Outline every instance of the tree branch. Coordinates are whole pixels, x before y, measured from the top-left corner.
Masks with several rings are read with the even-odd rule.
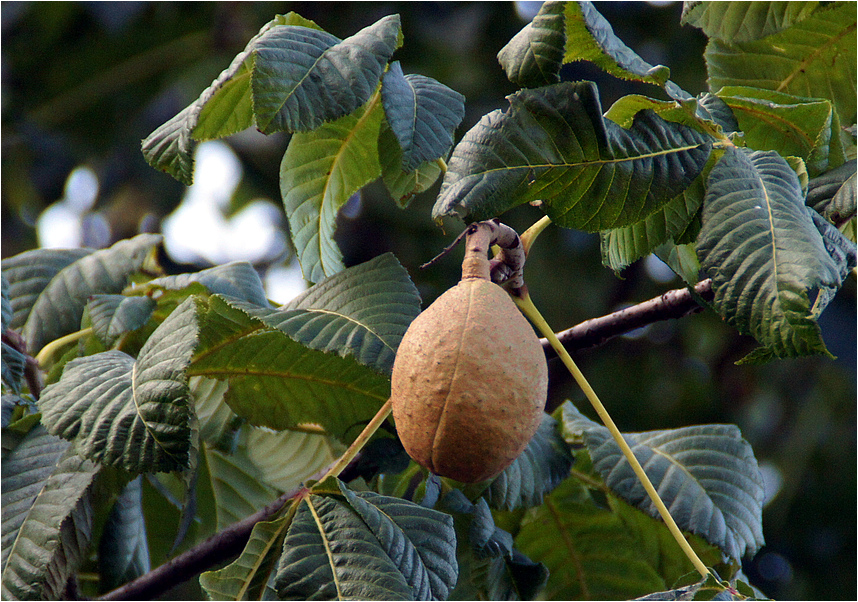
[[[177,585],[192,578],[217,564],[238,555],[244,548],[256,523],[274,518],[286,504],[290,500],[298,496],[304,489],[300,487],[285,493],[272,503],[244,519],[233,524],[189,550],[134,580],[102,596],[98,600],[152,600]]]
[[[693,295],[690,288],[674,289],[652,299],[604,316],[588,320],[557,334],[558,339],[569,352],[595,347],[601,345],[615,337],[658,321],[679,318],[702,311],[703,307],[697,302],[696,295],[708,302],[712,300],[713,296],[711,279],[706,279],[695,285]],[[546,339],[540,339],[548,357],[556,356]]]

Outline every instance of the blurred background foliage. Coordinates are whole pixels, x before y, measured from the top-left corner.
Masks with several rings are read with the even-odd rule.
[[[45,215],[66,228],[75,244],[101,248],[142,231],[158,232],[189,190],[146,164],[140,152],[140,140],[191,102],[275,14],[295,11],[343,39],[387,14],[400,13],[406,42],[396,55],[405,72],[429,75],[465,95],[467,112],[459,138],[487,111],[507,106],[504,97],[515,90],[496,62],[496,53],[537,12],[540,2],[215,2],[2,2],[2,256],[6,257],[59,240],[48,236]],[[756,345],[709,312],[655,325],[576,356],[623,431],[639,431],[708,422],[737,423],[754,448],[774,495],[764,511],[765,548],[744,566],[749,578],[771,597],[791,599],[854,599],[856,594],[856,365],[855,280],[852,275],[820,320],[826,342],[838,359],[813,358],[778,362],[761,367],[733,365]],[[550,227],[534,247],[526,273],[533,298],[557,331],[680,286],[657,260],[642,260],[617,276],[601,265],[597,236]],[[368,186],[343,209],[336,236],[349,266],[391,250],[409,270],[427,304],[458,279],[459,261],[455,253],[424,271],[417,268],[443,248],[462,227],[452,222],[439,229],[429,217],[438,184],[400,211],[378,183]],[[279,161],[288,141],[284,135],[265,136],[250,130],[226,140],[240,167],[236,189],[219,191],[220,181],[201,191],[227,224],[252,202],[264,205],[265,227],[276,226],[277,236],[265,236],[266,248],[243,254],[239,240],[223,240],[224,232],[184,226],[178,236],[192,236],[222,253],[192,252],[164,259],[170,270],[250,257],[262,272],[292,268],[278,186]],[[707,89],[702,54],[707,41],[697,29],[679,26],[681,3],[597,2],[596,6],[627,44],[650,63],[670,66],[672,79],[693,94]],[[660,90],[607,77],[583,63],[564,67],[563,78],[596,80],[605,110],[623,94],[642,93],[663,99]],[[537,209],[525,205],[505,215],[503,220],[521,232],[541,215]],[[583,396],[571,385],[558,382],[552,394],[586,406]]]

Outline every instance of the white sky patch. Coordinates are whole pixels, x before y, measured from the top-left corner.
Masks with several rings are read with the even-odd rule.
[[[217,141],[201,143],[196,152],[194,182],[180,205],[163,223],[166,250],[178,261],[191,262],[202,259],[214,264],[221,264],[236,260],[261,261],[282,255],[286,248],[278,211],[270,201],[262,199],[252,201],[229,219],[224,213],[242,177],[242,169],[239,159],[225,143]]]
[[[676,275],[671,268],[655,255],[651,253],[645,260],[644,266],[647,273],[652,280],[661,283],[667,283],[673,281],[676,277]]]
[[[97,176],[91,169],[85,166],[81,166],[74,169],[70,174],[66,182],[63,198],[51,205],[41,213],[37,221],[37,235],[40,247],[47,248],[73,248],[80,247],[83,241],[82,224],[82,217],[93,207],[97,197],[99,188]]]
[[[267,293],[269,299],[279,304],[286,304],[308,288],[298,261],[293,259],[289,264],[281,266],[275,266],[269,269],[265,277],[264,283]]]

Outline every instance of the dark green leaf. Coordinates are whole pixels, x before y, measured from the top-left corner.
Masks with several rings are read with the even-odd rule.
[[[2,260],[2,274],[9,284],[8,295],[13,315],[7,326],[16,329],[21,329],[26,322],[31,310],[42,292],[51,280],[62,270],[79,259],[94,252],[94,249],[36,249]]]
[[[156,301],[147,296],[137,297],[129,297],[122,295],[93,295],[88,302],[87,306],[94,333],[99,340],[106,346],[111,346],[123,335],[128,332],[142,327],[149,319],[156,306]]]
[[[654,66],[645,61],[616,36],[611,26],[595,8],[591,2],[567,2],[565,11],[566,17],[566,44],[563,62],[567,63],[580,60],[584,60],[592,62],[605,71],[618,78],[649,83],[663,87],[670,96],[678,100],[691,99],[690,95],[668,79],[671,71],[663,65]]]
[[[382,174],[378,154],[378,140],[383,113],[377,94],[367,105],[334,122],[326,123],[312,132],[297,133],[292,136],[280,166],[280,188],[292,236],[305,278],[312,282],[317,282],[343,269],[342,256],[334,240],[337,213],[350,197],[362,187]]]
[[[349,506],[333,498],[310,495],[300,506],[289,528],[276,574],[274,585],[280,598],[286,600],[407,600],[414,599],[411,588],[393,560],[385,553],[378,540],[365,523]]]
[[[841,283],[855,267],[858,262],[856,258],[856,244],[847,238],[829,222],[813,210],[808,209],[815,226],[822,237],[825,248],[839,270]],[[836,294],[838,289],[834,287],[821,287],[812,309],[813,315],[818,317]]]
[[[378,146],[379,158],[381,165],[383,181],[390,195],[401,208],[407,207],[413,197],[418,194],[425,191],[435,183],[442,172],[441,164],[438,160],[425,162],[419,165],[413,171],[404,171],[403,166],[403,152],[399,142],[394,135],[386,121],[383,120],[379,137]]]
[[[0,330],[4,333],[11,325],[14,313],[10,299],[10,286],[5,273],[0,273],[0,281],[2,281],[2,326],[0,326]]]
[[[816,10],[811,16],[796,23],[784,30],[760,40],[748,42],[736,42],[711,39],[705,53],[709,77],[710,91],[715,92],[725,86],[745,86],[760,87],[801,97],[823,97],[833,102],[842,124],[856,123],[856,46],[856,13],[854,3],[832,3]]]
[[[624,437],[681,529],[698,534],[733,558],[739,559],[746,555],[752,555],[763,545],[762,522],[763,482],[750,446],[734,425],[703,425],[676,429],[629,434]],[[658,513],[640,482],[606,428],[591,421],[568,402],[563,409],[565,427],[572,433],[582,433],[595,470],[602,476],[607,486],[621,498],[655,517]]]
[[[764,360],[773,357],[789,357],[827,352],[811,310],[807,289],[840,287],[841,277],[805,207],[803,195],[795,173],[781,157],[773,152],[748,152],[730,149],[710,173],[704,207],[703,222],[697,245],[702,267],[712,279],[715,296],[713,305],[722,316],[742,333],[751,334],[764,346],[747,359]]]
[[[263,284],[256,269],[249,263],[245,261],[236,261],[200,271],[154,279],[145,284],[146,288],[160,287],[169,290],[181,290],[195,283],[203,284],[212,294],[219,294],[237,298],[259,306],[269,307]]]
[[[493,481],[483,495],[492,508],[510,510],[521,507],[525,508],[540,505],[544,495],[548,493],[568,476],[572,463],[572,457],[567,444],[557,431],[557,421],[545,414],[537,432],[528,444],[523,453]]]
[[[541,200],[549,217],[558,225],[589,231],[598,231],[632,224],[661,208],[684,190],[702,170],[709,156],[711,145],[708,136],[682,125],[665,121],[651,111],[638,112],[629,131],[603,118],[595,85],[589,82],[561,84],[519,92],[509,97],[511,107],[505,112],[497,110],[487,115],[469,131],[455,149],[433,212],[435,218],[457,212],[476,220],[491,218],[522,203]]]
[[[388,61],[401,42],[401,28],[398,14],[383,18],[343,41],[327,33],[302,27],[285,26],[273,28],[258,41],[254,49],[256,59],[252,78],[253,104],[257,125],[264,133],[279,131],[306,132],[351,113],[367,102],[376,90],[379,81]]]
[[[27,357],[19,351],[4,341],[2,344],[2,351],[0,355],[2,355],[2,382],[4,387],[8,387],[13,393],[18,394],[21,392],[21,385],[26,366]]]
[[[381,96],[386,118],[402,149],[402,167],[407,173],[415,170],[423,163],[435,160],[445,155],[453,145],[453,133],[464,117],[464,96],[429,77],[414,74],[404,75],[398,61],[392,63],[382,81]]]
[[[130,239],[118,242],[111,247],[81,256],[58,271],[54,272],[46,284],[42,278],[43,288],[37,295],[22,331],[27,341],[29,353],[35,353],[50,341],[79,329],[85,305],[91,295],[101,293],[120,293],[129,282],[129,277],[140,270],[155,246],[161,242],[161,235],[142,234]],[[34,275],[43,276],[42,263],[35,258],[37,263],[32,269]],[[7,274],[11,284],[14,278]],[[13,281],[20,281],[16,274]]]
[[[167,173],[189,186],[193,183],[193,152],[197,141],[221,138],[246,129],[254,123],[251,88],[251,79],[255,57],[254,50],[263,38],[278,26],[294,26],[319,30],[316,24],[293,13],[280,15],[265,25],[246,47],[195,101],[170,120],[151,133],[142,143],[142,153],[150,165]]]
[[[62,600],[69,578],[74,575],[82,562],[91,538],[92,514],[90,494],[102,466],[74,454],[67,442],[47,434],[43,428],[36,426],[3,461],[2,488],[2,591],[4,599],[33,600]]]
[[[263,323],[221,298],[213,295],[208,301],[200,322],[200,344],[188,374],[230,381],[225,400],[236,414],[259,426],[267,426],[276,430],[303,428],[312,424],[315,432],[322,432],[348,442],[360,432],[360,423],[370,419],[389,396],[390,384],[388,379],[353,359],[308,348],[280,331],[267,329]]]
[[[340,489],[353,509],[357,512],[377,539],[384,552],[393,562],[411,589],[411,595],[414,600],[445,599],[456,582],[458,574],[455,558],[456,541],[452,518],[448,515],[399,498],[385,496],[370,492],[353,493],[340,482]]]
[[[142,505],[142,480],[139,475],[127,485],[116,501],[108,516],[99,546],[99,566],[100,580],[99,584],[101,591],[109,591],[150,571],[150,564],[147,534]]]
[[[361,363],[389,376],[399,343],[412,320],[420,313],[420,297],[407,272],[392,254],[387,253],[362,264],[347,269],[318,283],[278,310],[259,309],[243,304],[234,304],[269,326],[285,333],[294,340],[314,349],[342,355],[351,355]]]
[[[730,42],[743,42],[756,40],[781,31],[810,16],[820,3],[803,1],[793,2],[736,2],[694,1],[684,3],[682,14],[682,23],[692,25],[701,29],[709,38],[717,38]]]
[[[73,360],[67,364],[60,381],[46,387],[40,400],[44,423],[50,432],[75,441],[79,450],[89,458],[110,465],[117,465],[133,473],[177,470],[188,466],[191,443],[189,393],[185,371],[197,342],[196,306],[194,299],[188,299],[158,327],[141,350],[137,360],[119,351],[111,351]]]
[[[856,169],[856,159],[848,161],[838,168],[831,170],[809,181],[806,203],[833,223],[841,224],[855,216],[856,212],[856,189],[855,179]]]
[[[536,87],[560,82],[559,73],[562,66],[566,43],[566,27],[565,10],[566,2],[550,1],[544,2],[536,16],[502,48],[497,57],[509,80],[520,87]]]

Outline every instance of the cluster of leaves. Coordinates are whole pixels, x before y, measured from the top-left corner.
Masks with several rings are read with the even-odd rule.
[[[710,90],[694,98],[670,80],[668,67],[650,65],[627,47],[590,3],[546,2],[536,17],[498,55],[510,80],[523,88],[508,98],[511,107],[487,114],[456,146],[432,215],[437,218],[452,214],[486,220],[523,203],[539,202],[554,224],[601,234],[603,262],[617,271],[654,251],[690,283],[696,283],[701,269],[713,282],[715,310],[742,333],[754,336],[762,346],[745,359],[755,361],[827,352],[816,320],[855,263],[855,130],[856,114],[856,13],[851,3],[685,3],[683,21],[701,28],[711,38],[705,54]],[[563,64],[589,60],[611,75],[661,88],[668,101],[633,94],[619,99],[603,114],[594,83],[561,81]]]
[[[701,581],[673,541],[607,431],[567,404],[545,422],[524,453],[492,482],[468,486],[437,479],[409,460],[387,428],[380,431],[345,472],[318,480],[388,399],[393,358],[402,335],[420,310],[420,298],[405,269],[389,254],[345,270],[332,235],[337,211],[356,190],[380,176],[400,203],[440,177],[462,113],[462,97],[428,77],[405,75],[391,57],[402,41],[398,18],[388,17],[342,41],[293,13],[269,22],[200,98],[144,141],[144,154],[152,164],[190,183],[193,142],[226,136],[248,127],[292,133],[281,167],[281,184],[292,236],[311,289],[285,306],[273,308],[252,265],[237,262],[181,276],[163,276],[153,258],[161,237],[145,234],[101,250],[35,250],[3,261],[3,368],[2,583],[4,599],[59,599],[80,571],[97,571],[102,592],[146,573],[165,520],[150,520],[155,507],[177,516],[173,548],[187,547],[282,498],[283,508],[255,526],[241,555],[227,567],[202,574],[199,582],[211,599],[285,598],[440,599],[625,598],[673,589],[667,596],[709,596],[724,585]],[[558,225],[602,233],[606,263],[616,270],[655,249],[692,282],[701,266],[714,279],[716,309],[763,344],[758,359],[823,351],[815,320],[854,263],[854,248],[835,226],[854,229],[854,142],[839,125],[854,122],[854,96],[816,61],[855,70],[854,15],[838,3],[803,10],[771,8],[766,15],[738,14],[710,3],[687,5],[685,18],[710,34],[710,83],[748,84],[693,98],[670,81],[667,67],[648,65],[618,39],[590,3],[555,2],[544,8],[499,54],[501,65],[522,90],[510,97],[510,109],[487,114],[454,148],[434,212],[483,219],[535,200]],[[698,554],[725,579],[741,578],[737,562],[762,546],[762,481],[752,451],[733,426],[707,425],[625,436]],[[625,97],[603,116],[594,84],[559,81],[564,63],[589,59],[611,74],[655,85],[672,100]],[[810,44],[812,55],[784,60],[799,69],[771,88],[741,71],[774,44],[783,50]],[[808,84],[838,98],[807,98]],[[48,385],[40,392],[33,360],[34,354]],[[754,593],[734,580],[743,596]]]
[[[310,481],[382,406],[389,394],[389,375],[398,342],[419,310],[420,299],[404,268],[389,253],[325,279],[284,307],[274,308],[266,300],[260,279],[249,263],[235,263],[179,276],[158,276],[151,257],[161,238],[145,234],[102,250],[35,250],[3,261],[3,328],[37,350],[49,381],[39,399],[25,391],[21,352],[4,343],[3,452],[3,592],[10,599],[55,599],[63,597],[68,580],[96,562],[102,591],[149,571],[151,523],[147,529],[145,488],[163,496],[182,513],[177,539],[187,538],[195,518],[223,529],[291,491],[282,513],[255,526],[243,553],[232,565],[201,576],[201,585],[212,599],[259,598],[271,587],[282,598],[438,599],[483,597],[529,599],[544,590],[559,596],[627,597],[666,589],[691,569],[684,558],[629,477],[627,465],[604,429],[567,404],[555,418],[548,417],[522,456],[492,482],[464,488],[425,474],[385,432],[364,449],[362,479]],[[694,544],[713,566],[761,546],[762,485],[751,450],[732,427],[711,426],[628,436],[685,530],[701,534]],[[196,501],[209,489],[214,500],[210,508]]]

